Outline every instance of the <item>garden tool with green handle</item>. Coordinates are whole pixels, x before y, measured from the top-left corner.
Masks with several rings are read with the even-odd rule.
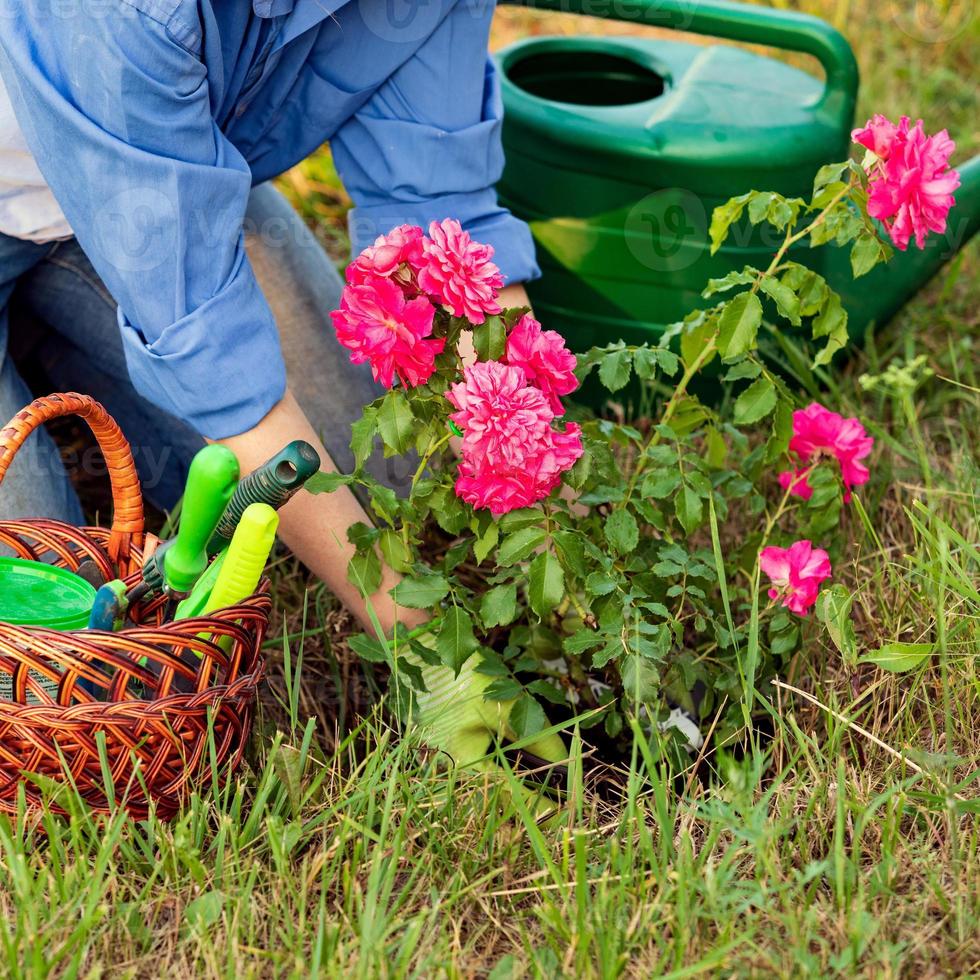
[[[160,546],[143,567],[143,593],[163,591],[174,598],[185,598],[208,566],[208,545],[237,488],[240,472],[238,460],[230,449],[213,443],[201,450],[191,463],[181,509],[180,521],[176,537]]]
[[[213,444],[201,450],[192,461],[184,494],[180,524],[175,538],[162,544],[145,563],[140,582],[128,590],[120,579],[103,584],[98,590],[88,625],[89,629],[118,630],[123,627],[128,610],[132,604],[152,593],[164,592],[177,598],[188,595],[207,566],[208,557],[205,548],[238,486],[239,464],[233,453],[225,447]]]
[[[321,460],[313,446],[302,440],[295,440],[260,467],[244,477],[238,485],[208,545],[208,553],[213,555],[222,551],[229,543],[247,507],[255,503],[264,503],[278,510],[292,498],[320,468]]]
[[[279,522],[278,514],[272,506],[261,502],[248,505],[239,519],[230,544],[212,563],[198,581],[191,595],[177,607],[175,621],[208,614],[218,609],[234,605],[252,595],[258,586],[272,550]],[[227,652],[231,645],[231,638],[225,636],[218,643]]]
[[[207,616],[216,610],[235,605],[252,595],[257,589],[274,543],[279,521],[277,512],[269,504],[255,503],[247,507],[242,514],[230,543],[211,563],[198,579],[191,592],[176,608],[174,622]],[[201,658],[200,652],[188,649],[182,655],[185,663],[194,667]],[[215,641],[226,654],[231,651],[233,638],[225,634]],[[203,640],[214,640],[212,631],[204,630],[196,635]],[[175,690],[185,690],[182,680],[174,679]]]

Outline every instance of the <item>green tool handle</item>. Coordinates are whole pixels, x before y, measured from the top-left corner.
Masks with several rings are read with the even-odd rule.
[[[247,507],[255,503],[264,503],[277,510],[287,503],[320,468],[321,460],[313,446],[302,440],[296,440],[288,445],[279,453],[260,467],[242,479],[220,521],[208,547],[209,553],[216,554],[224,548],[232,537]]]
[[[279,521],[277,512],[267,504],[259,502],[251,505],[244,512],[232,539],[208,600],[203,606],[202,615],[240,602],[254,593],[260,581],[274,543]]]
[[[230,606],[242,601],[254,593],[260,581],[274,544],[279,521],[278,513],[269,505],[259,502],[246,508],[225,554],[211,592],[200,613],[205,616],[216,610]],[[229,653],[232,646],[232,637],[224,636],[218,642],[222,649]]]
[[[181,509],[179,528],[176,536],[163,553],[163,575],[166,587],[172,594],[187,595],[208,564],[207,546],[238,485],[239,463],[229,448],[214,443],[201,450],[191,463]]]
[[[668,28],[809,54],[819,61],[826,74],[825,89],[819,106],[849,127],[852,123],[858,85],[858,67],[850,46],[842,34],[819,18],[796,12],[721,0],[618,0],[614,3],[597,4],[592,0],[501,0],[539,9],[602,17],[642,25]]]
[[[174,617],[174,622],[203,615],[203,610],[209,599],[227,554],[227,548],[222,552],[218,554],[198,580],[189,596],[178,604]]]

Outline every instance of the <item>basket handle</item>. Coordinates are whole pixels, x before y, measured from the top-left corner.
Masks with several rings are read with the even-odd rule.
[[[105,458],[111,483],[113,500],[113,519],[108,548],[109,558],[125,571],[129,566],[131,545],[141,546],[144,532],[144,513],[140,483],[130,446],[118,425],[101,404],[88,396],[72,392],[55,394],[35,399],[0,430],[0,482],[4,478],[12,460],[31,433],[46,422],[59,417],[75,414],[85,420],[91,429]]]

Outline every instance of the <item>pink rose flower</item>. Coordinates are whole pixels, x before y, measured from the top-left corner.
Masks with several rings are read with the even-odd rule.
[[[349,284],[362,285],[373,276],[392,277],[401,271],[408,280],[415,278],[422,259],[422,249],[423,231],[418,226],[402,225],[394,228],[385,235],[379,236],[373,245],[365,248],[347,270],[347,280]]]
[[[452,386],[446,397],[459,410],[450,417],[464,431],[463,450],[471,459],[484,458],[492,465],[518,467],[533,454],[546,438],[555,415],[542,391],[528,385],[527,378],[522,369],[493,361],[475,363],[464,370],[464,381]]]
[[[851,134],[852,140],[872,151],[882,160],[887,160],[894,142],[900,131],[907,134],[909,121],[907,117],[903,117],[900,125],[896,125],[881,114],[876,114],[860,129],[854,129]]]
[[[559,396],[570,394],[579,386],[574,371],[577,363],[575,355],[568,350],[561,335],[554,330],[543,331],[539,322],[531,314],[524,314],[511,331],[506,342],[505,362],[523,369],[530,383],[545,393],[556,416],[563,414],[564,409]]]
[[[463,429],[462,455],[456,487],[457,494],[476,508],[489,508],[495,516],[546,498],[559,484],[562,473],[569,469],[582,454],[581,430],[572,423],[562,432],[553,428],[555,414],[542,391],[530,385],[522,368],[493,361],[477,363],[464,369],[464,380],[451,388],[446,397],[458,409],[450,418]]]
[[[912,127],[908,117],[902,117],[897,127],[882,116],[874,116],[863,130],[854,130],[853,139],[873,151],[879,159],[873,163],[869,175],[868,214],[883,223],[894,245],[904,252],[913,236],[918,248],[923,248],[929,232],[943,233],[946,229],[948,214],[955,202],[953,193],[960,184],[959,172],[948,168],[948,161],[956,146],[945,129],[932,136],[926,136],[921,118]]]
[[[435,309],[425,296],[408,300],[400,287],[390,279],[380,276],[369,276],[359,284],[349,285],[343,291],[340,309],[331,313],[339,342],[351,351],[351,361],[356,364],[369,361],[376,381],[390,388],[396,374],[406,387],[413,387],[426,382],[435,370],[435,358],[445,347],[445,338],[431,339]]]
[[[772,546],[764,548],[760,554],[760,567],[773,583],[773,587],[768,590],[769,599],[779,600],[781,605],[800,616],[805,615],[815,602],[822,582],[833,574],[827,551],[814,547],[808,539],[794,542],[788,549]]]
[[[491,260],[494,253],[492,246],[475,242],[456,220],[446,219],[440,223],[432,222],[429,228],[429,237],[422,241],[423,256],[418,277],[419,287],[451,310],[453,316],[466,317],[474,326],[482,323],[488,314],[494,315],[502,312],[497,300],[497,293],[503,285],[503,278],[498,268]]]
[[[523,465],[515,467],[496,466],[483,457],[470,457],[464,452],[456,485],[456,494],[477,509],[488,508],[495,517],[519,508],[533,505],[551,494],[560,485],[562,473],[571,468],[583,452],[580,429],[575,423],[569,423],[564,432],[549,429],[547,436],[525,460]]]
[[[793,412],[793,433],[788,446],[804,465],[793,471],[779,474],[780,485],[785,489],[790,489],[792,494],[806,500],[811,498],[813,491],[808,481],[809,470],[823,457],[835,457],[839,463],[845,488],[844,501],[851,501],[851,487],[865,484],[870,476],[869,469],[860,462],[872,452],[874,441],[856,418],[845,418],[813,402],[804,409]]]

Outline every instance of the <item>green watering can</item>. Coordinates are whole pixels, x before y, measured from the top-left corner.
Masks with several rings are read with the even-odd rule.
[[[825,81],[780,62],[733,47],[641,38],[541,37],[514,44],[498,54],[505,111],[503,132],[506,166],[498,191],[501,202],[530,223],[544,275],[528,289],[538,315],[578,350],[620,339],[632,343],[656,342],[664,327],[707,303],[700,295],[708,280],[749,264],[764,269],[783,237],[769,227],[738,226],[718,254],[710,256],[707,230],[714,207],[748,190],[771,190],[808,199],[819,166],[848,157],[858,82],[857,64],[845,38],[815,17],[719,0],[625,0],[597,5],[593,0],[525,0],[531,7],[607,17],[774,47],[815,57],[824,69]],[[872,322],[883,324],[976,231],[980,214],[980,159],[959,167],[962,180],[945,236],[932,236],[925,252],[912,248],[855,282],[851,277],[848,248],[795,249],[790,256],[817,269],[843,297],[852,337],[861,337]]]

